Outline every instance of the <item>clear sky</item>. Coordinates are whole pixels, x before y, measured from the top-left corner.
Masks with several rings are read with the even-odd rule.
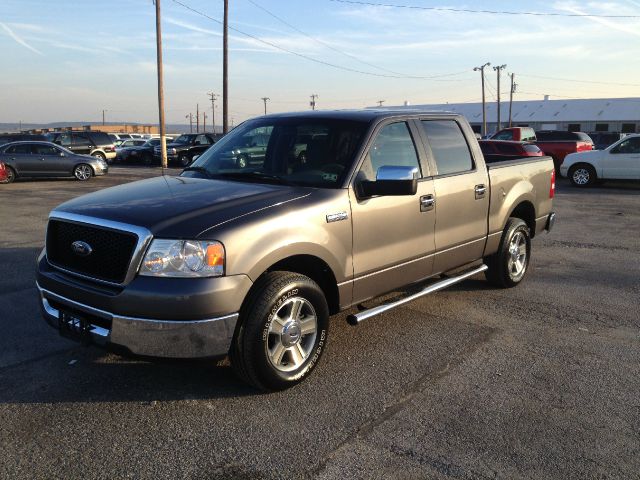
[[[235,123],[264,112],[261,97],[269,97],[268,112],[309,109],[310,94],[318,94],[317,108],[360,108],[385,100],[385,104],[480,101],[480,76],[472,68],[487,62],[507,65],[505,73],[516,73],[517,99],[540,99],[544,93],[556,98],[591,98],[640,96],[640,18],[609,18],[515,15],[396,8],[318,0],[230,0],[230,26],[258,38],[252,38],[230,31],[230,113]],[[3,0],[0,9],[0,122],[99,121],[105,108],[107,121],[157,122],[154,6],[151,0]],[[162,0],[167,123],[186,123],[185,115],[196,110],[197,103],[211,115],[207,92],[222,93],[222,25],[169,0]],[[579,13],[640,16],[640,0],[585,1],[558,1],[370,0],[377,3],[461,9],[481,9],[575,14]],[[223,0],[179,0],[194,9],[218,20],[222,19]],[[317,63],[267,45],[258,39],[319,61],[376,75],[352,72]],[[488,68],[488,100],[495,98],[496,73]],[[216,106],[216,124],[221,124],[221,101]],[[501,89],[508,98],[509,85],[505,74]],[[412,78],[450,74],[439,78]],[[572,82],[567,79],[601,83]]]

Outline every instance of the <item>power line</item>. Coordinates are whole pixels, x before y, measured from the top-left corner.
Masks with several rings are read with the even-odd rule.
[[[351,0],[328,0],[338,3],[385,7],[434,11],[441,11],[461,13],[476,13],[502,15],[515,15],[538,16],[569,17],[604,18],[625,18],[627,19],[640,18],[640,15],[616,15],[594,14],[579,14],[552,12],[529,12],[507,11],[495,10],[473,9],[456,8],[446,7],[430,7],[410,5],[379,3]]]
[[[337,69],[354,73],[378,77],[389,78],[416,79],[427,80],[453,76],[464,74],[469,72],[467,70],[463,71],[430,76],[421,76],[399,75],[385,74],[365,71],[339,65],[317,59],[309,56],[280,46],[251,34],[247,33],[232,26],[228,26],[229,29],[271,47],[312,62],[331,67]],[[223,22],[204,13],[178,0],[171,0],[176,4],[192,12],[202,16],[210,20],[222,25]]]
[[[520,76],[534,78],[561,81],[580,83],[594,84],[609,85],[621,86],[640,87],[640,84],[610,82],[606,82],[587,80],[571,79],[554,77],[550,77],[535,75],[517,73]]]
[[[310,35],[304,31],[291,24],[286,21],[252,0],[246,0],[251,4],[262,10],[269,15],[297,32],[329,49],[359,62],[365,65],[396,75],[400,75],[404,76],[405,74],[390,70],[365,61],[351,54],[334,47],[331,45],[317,38]]]

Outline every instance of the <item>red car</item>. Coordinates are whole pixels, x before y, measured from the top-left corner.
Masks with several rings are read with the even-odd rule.
[[[545,155],[539,147],[530,142],[507,141],[497,140],[479,140],[479,144],[486,161],[490,163],[495,161],[508,160],[524,157],[538,157]]]
[[[10,183],[9,180],[9,174],[8,170],[6,166],[3,162],[0,162],[0,183]]]

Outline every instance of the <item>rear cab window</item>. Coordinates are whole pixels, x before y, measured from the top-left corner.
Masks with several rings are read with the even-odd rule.
[[[426,136],[428,146],[431,150],[432,156],[435,162],[438,176],[455,174],[467,172],[475,169],[475,165],[466,139],[456,120],[421,120],[420,123]]]

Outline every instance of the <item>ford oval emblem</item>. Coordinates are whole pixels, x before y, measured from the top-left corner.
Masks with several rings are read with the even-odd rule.
[[[93,250],[91,246],[87,243],[79,240],[80,241],[74,241],[71,245],[73,252],[77,255],[85,257],[90,255]]]

